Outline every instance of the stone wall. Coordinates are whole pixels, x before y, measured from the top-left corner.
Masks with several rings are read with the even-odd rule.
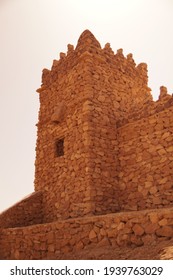
[[[84,85],[82,86],[83,77],[80,82],[78,82],[79,71],[82,75],[81,70],[75,68],[62,77],[59,82],[52,84],[51,87],[40,94],[41,103],[40,114],[40,120],[38,124],[38,131],[37,152],[36,165],[35,188],[37,190],[42,190],[43,194],[44,220],[48,222],[60,218],[64,219],[88,214],[92,212],[92,205],[90,195],[89,180],[86,168],[88,165],[88,147],[87,143],[88,139],[86,129],[88,114],[83,110],[84,96],[80,94],[84,89]],[[59,157],[57,156],[55,144],[60,139],[64,139],[64,155]],[[64,107],[61,111],[63,115],[59,121],[52,121],[52,115],[55,119],[54,113],[58,108],[59,104],[63,104],[66,100]],[[85,65],[82,64],[83,71],[85,71]],[[72,105],[72,101],[75,103]]]
[[[173,204],[173,124],[172,119],[173,111],[173,107],[170,107],[162,111],[147,118],[143,118],[137,121],[129,123],[123,126],[118,128],[119,154],[119,162],[120,166],[119,173],[119,187],[121,191],[120,193],[119,202],[121,209],[136,210],[154,208],[160,208],[169,206]]]
[[[0,259],[68,259],[68,254],[77,251],[82,250],[86,247],[92,245],[96,247],[113,246],[126,246],[134,244],[136,246],[140,246],[144,244],[153,244],[162,240],[171,238],[173,234],[173,208],[167,208],[169,209],[150,210],[146,210],[138,212],[128,212],[113,214],[109,214],[102,216],[85,217],[76,219],[70,219],[66,221],[57,222],[41,225],[37,225],[12,229],[2,229],[0,237]]]
[[[143,104],[141,108],[135,107],[137,108],[132,108],[132,111],[128,114],[123,116],[123,118],[119,119],[117,122],[117,126],[120,127],[128,123],[135,122],[133,121],[139,120],[143,118],[146,118],[159,113],[173,106],[173,95],[167,93],[167,88],[163,86],[160,87],[160,92],[159,99],[156,101],[148,100],[145,102]]]
[[[39,192],[35,192],[28,196],[11,207],[5,211],[0,214],[0,228],[9,228],[22,227],[30,225],[38,224],[42,223],[43,218],[42,207],[42,195],[41,191]]]

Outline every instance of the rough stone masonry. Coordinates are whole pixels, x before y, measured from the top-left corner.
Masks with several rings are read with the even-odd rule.
[[[35,192],[5,211],[0,216],[0,259],[50,259],[63,258],[64,254],[77,250],[81,250],[92,243],[98,246],[111,245],[124,246],[133,244],[137,246],[173,236],[173,97],[167,93],[166,87],[160,86],[160,95],[158,101],[154,102],[148,86],[147,66],[144,62],[136,66],[131,53],[124,57],[122,48],[115,55],[108,42],[103,49],[90,31],[85,30],[79,38],[76,48],[69,44],[67,53],[60,53],[60,60],[54,60],[51,70],[43,69],[42,84],[38,91],[40,100],[35,169]]]

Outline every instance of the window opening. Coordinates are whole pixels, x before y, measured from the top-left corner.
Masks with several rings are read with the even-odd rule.
[[[56,146],[55,144],[56,148],[56,156],[59,157],[63,156],[64,154],[64,139],[60,139],[56,141]]]

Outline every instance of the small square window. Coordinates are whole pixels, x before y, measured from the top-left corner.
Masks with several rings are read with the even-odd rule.
[[[64,154],[64,139],[60,139],[58,140],[57,140],[55,144],[56,152],[56,156],[59,157],[63,156]]]

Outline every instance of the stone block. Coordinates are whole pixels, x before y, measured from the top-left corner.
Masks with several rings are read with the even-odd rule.
[[[173,237],[173,227],[171,226],[164,226],[162,227],[157,230],[156,231],[156,235],[160,237]]]
[[[142,237],[142,242],[143,240],[144,245],[152,245],[156,244],[156,239],[154,235],[148,235],[150,234],[146,235]]]
[[[144,243],[142,239],[138,236],[134,235],[131,235],[130,239],[131,243],[136,245],[137,246],[142,246]]]
[[[144,229],[146,234],[151,234],[155,233],[158,228],[159,227],[157,223],[149,223],[145,225],[144,224]]]
[[[75,249],[78,250],[82,250],[84,247],[84,245],[82,241],[80,241],[75,245]]]
[[[100,242],[98,242],[97,247],[100,248],[104,247],[105,246],[110,246],[110,242],[108,238],[106,237],[103,238],[103,240],[102,238]]]
[[[57,123],[61,122],[63,120],[64,116],[65,113],[67,108],[66,107],[64,103],[62,102],[58,104],[54,110],[54,112],[51,118],[51,121]]]
[[[150,194],[154,194],[157,193],[158,190],[157,190],[156,186],[154,186],[150,188],[149,191]]]
[[[157,223],[161,226],[166,226],[168,224],[168,220],[165,218],[164,218]]]
[[[132,228],[132,229],[136,236],[142,236],[144,234],[144,230],[142,226],[138,224],[135,224]]]
[[[94,230],[91,230],[89,233],[89,240],[93,242],[93,241],[97,241],[97,235]]]

